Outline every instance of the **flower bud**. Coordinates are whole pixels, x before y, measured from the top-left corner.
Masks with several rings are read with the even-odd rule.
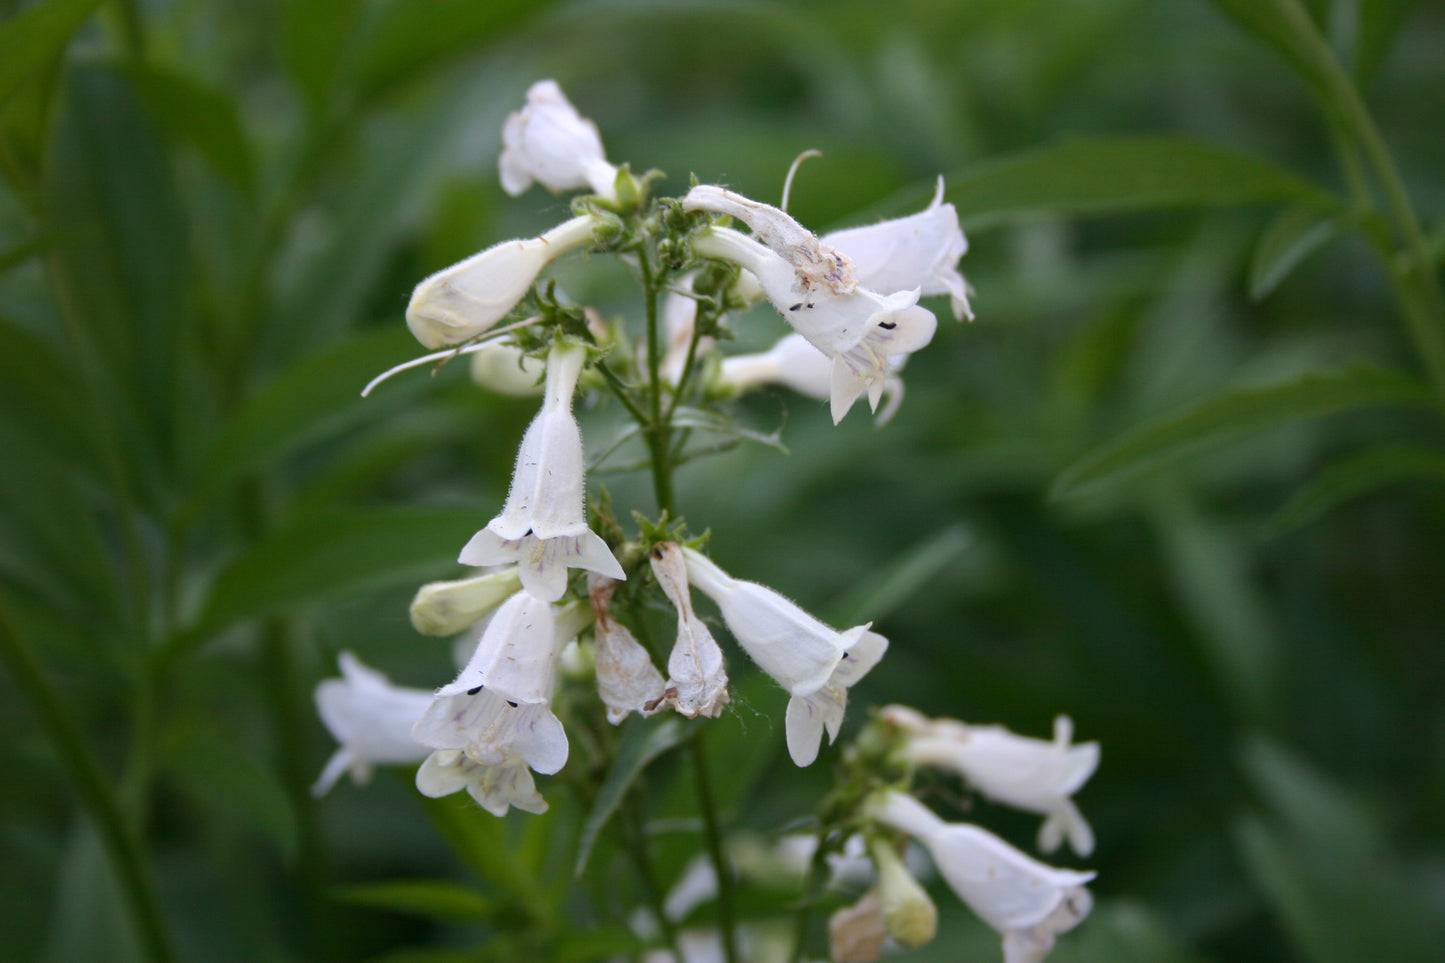
[[[507,117],[502,134],[504,148],[499,160],[499,174],[504,191],[514,196],[521,194],[535,181],[555,193],[587,187],[610,200],[616,200],[616,168],[607,163],[597,125],[579,114],[554,80],[543,80],[532,85],[527,94],[527,106]]]
[[[883,914],[888,935],[906,948],[916,948],[930,942],[937,933],[937,909],[928,894],[910,872],[892,845],[881,840],[870,840],[869,848],[879,875],[879,888],[883,906]]]
[[[522,586],[515,566],[503,570],[461,580],[432,582],[424,585],[419,589],[411,605],[410,615],[413,626],[422,634],[444,636],[458,633],[495,609]]]

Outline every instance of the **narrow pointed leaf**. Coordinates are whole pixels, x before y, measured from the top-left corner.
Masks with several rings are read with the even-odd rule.
[[[1174,135],[1077,139],[1015,154],[949,176],[946,196],[967,226],[978,226],[1054,214],[1119,212],[1161,208],[1278,202],[1325,209],[1338,208],[1338,201],[1321,187],[1263,158]]]
[[[686,740],[696,727],[687,725],[674,716],[651,722],[632,715],[624,725],[625,730],[620,748],[599,792],[598,797],[582,828],[574,872],[579,878],[585,869],[598,835],[621,804],[629,788],[652,760]]]
[[[255,187],[255,161],[250,143],[245,133],[236,101],[221,90],[206,86],[194,78],[178,72],[151,65],[128,67],[126,74],[135,86],[149,114],[168,135],[193,147],[213,170],[247,195],[253,194]]]
[[[448,880],[406,879],[350,886],[333,891],[334,898],[357,905],[415,915],[438,920],[464,920],[489,918],[498,908],[493,900],[473,889]]]
[[[1371,449],[1327,467],[1293,497],[1269,522],[1264,532],[1267,536],[1274,537],[1308,522],[1352,500],[1389,485],[1415,481],[1445,483],[1445,451],[1399,446],[1383,446]]]
[[[1266,296],[1306,258],[1340,233],[1341,225],[1339,218],[1330,213],[1316,209],[1292,207],[1282,211],[1266,229],[1256,245],[1250,265],[1249,286],[1251,297],[1257,300]]]
[[[0,105],[4,104],[27,79],[60,54],[72,36],[98,4],[100,0],[50,0],[32,6],[0,24]]]
[[[1392,371],[1367,366],[1311,373],[1281,384],[1228,389],[1207,399],[1137,427],[1080,458],[1058,476],[1050,493],[1055,499],[1076,495],[1098,484],[1128,477],[1186,455],[1297,421],[1348,410],[1381,405],[1404,404],[1427,405],[1434,399],[1430,391],[1416,380]]]

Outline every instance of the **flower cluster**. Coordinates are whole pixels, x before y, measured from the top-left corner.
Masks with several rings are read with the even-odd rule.
[[[536,183],[554,192],[578,191],[569,219],[537,237],[503,241],[421,281],[407,306],[406,323],[424,347],[473,355],[473,379],[506,395],[541,395],[541,406],[522,436],[505,504],[460,550],[458,561],[479,571],[465,578],[423,586],[412,604],[412,622],[424,634],[457,637],[458,675],[433,692],[400,687],[343,653],[341,680],[325,680],[315,693],[321,717],[341,744],[315,788],[324,793],[346,770],[364,780],[372,764],[415,764],[418,791],[433,798],[465,790],[490,813],[547,811],[533,777],[561,772],[572,752],[564,720],[588,703],[556,697],[564,652],[572,651],[595,683],[597,712],[615,727],[632,714],[716,718],[730,705],[728,662],[707,618],[694,607],[694,590],[710,603],[743,653],[786,692],[785,741],[794,764],[808,767],[839,736],[850,691],[884,656],[889,642],[868,623],[835,630],[771,588],[731,575],[705,554],[673,509],[667,477],[688,435],[670,421],[681,406],[713,404],[760,385],[779,384],[828,404],[836,424],[863,395],[885,421],[902,401],[901,368],[935,334],[936,318],[919,299],[946,295],[956,319],[972,318],[968,285],[955,267],[967,246],[940,179],[932,204],[915,215],[818,237],[784,211],[717,185],[694,185],[681,199],[650,199],[651,181],[607,160],[596,126],[578,114],[554,82],[542,81],[503,128],[500,180],[513,195]],[[839,927],[863,938],[837,957],[861,959],[887,935],[909,947],[932,938],[936,912],[899,857],[897,832],[930,849],[945,879],[986,920],[1003,932],[1009,962],[1040,959],[1058,933],[1088,912],[1087,874],[1045,868],[979,828],[945,824],[910,796],[889,788],[858,797],[850,819],[869,827],[867,847],[879,886]],[[1066,719],[1054,744],[1025,740],[1001,730],[928,719],[900,706],[878,717],[901,741],[886,766],[953,768],[986,797],[1046,816],[1040,839],[1047,850],[1066,838],[1083,854],[1093,842],[1070,798],[1097,763],[1097,746],[1070,746]],[[622,436],[648,446],[660,513],[629,539],[606,510],[589,515],[584,441],[573,403],[595,384],[611,390],[633,420]],[[649,298],[647,341],[635,352],[622,326],[570,307],[542,275],[556,259],[583,250],[618,255],[636,270]],[[791,329],[767,353],[721,357],[718,345],[729,314],[766,299]],[[650,650],[660,609],[677,617],[663,669]]]

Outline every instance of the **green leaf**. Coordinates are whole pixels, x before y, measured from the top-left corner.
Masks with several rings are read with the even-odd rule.
[[[1338,216],[1312,208],[1290,207],[1281,212],[1264,231],[1255,247],[1249,271],[1249,295],[1257,300],[1266,296],[1308,256],[1340,233],[1342,225]]]
[[[189,76],[156,65],[130,65],[124,72],[134,85],[150,115],[166,133],[193,147],[218,174],[249,196],[255,192],[255,159],[244,130],[236,101],[224,91],[209,87]]]
[[[334,512],[302,519],[294,526],[251,545],[218,575],[196,624],[185,636],[185,645],[233,623],[361,591],[425,581],[456,565],[457,554],[469,536],[486,521],[471,509],[385,508]]]
[[[28,79],[61,53],[74,33],[98,4],[99,0],[50,0],[31,6],[0,25],[0,107],[4,104]]]
[[[1210,0],[1220,11],[1242,29],[1260,39],[1284,58],[1306,83],[1318,92],[1328,89],[1327,77],[1335,68],[1331,51],[1321,38],[1317,27],[1297,0]]]
[[[1416,380],[1395,372],[1371,367],[1354,367],[1340,370],[1308,373],[1288,382],[1258,387],[1232,388],[1136,428],[1086,454],[1063,471],[1052,486],[1051,498],[1075,496],[1101,483],[1121,480],[1187,455],[1272,428],[1311,418],[1353,409],[1390,404],[1430,405],[1434,396]]]
[[[74,368],[65,362],[47,342],[20,326],[0,321],[0,416],[71,467],[85,467],[94,473],[100,460],[99,445],[95,430],[95,414],[75,386],[81,378]]]
[[[746,427],[730,416],[721,413],[686,407],[680,407],[674,413],[673,424],[678,427],[701,430],[735,439],[751,441],[787,454],[789,450],[781,443],[781,430],[765,433]]]
[[[345,58],[356,38],[356,26],[363,0],[290,0],[280,7],[280,44],[286,66],[314,116],[323,116],[329,99],[344,89],[341,74]]]
[[[239,816],[265,833],[287,862],[295,857],[300,836],[299,822],[290,798],[273,770],[247,754],[230,733],[192,718],[168,730],[163,754],[168,779],[197,802],[199,811],[225,815],[222,820],[229,825],[234,824]]]
[[[478,48],[503,41],[510,30],[551,6],[550,0],[489,0],[484,4],[468,0],[394,0],[384,4],[368,25],[359,56],[359,85],[365,97],[377,97],[421,74],[437,70],[455,57],[474,54]]]
[[[1314,519],[1353,499],[1388,485],[1412,481],[1428,481],[1445,482],[1445,451],[1402,446],[1380,446],[1366,451],[1325,468],[1308,484],[1291,498],[1265,526],[1265,535],[1274,537]]]
[[[538,913],[546,912],[547,908],[541,896],[541,882],[536,867],[524,865],[516,856],[515,849],[509,842],[508,820],[498,819],[485,811],[464,794],[433,799],[424,797],[421,801],[436,829],[448,842],[457,856],[465,862],[479,878],[507,898],[509,906],[523,905]],[[527,815],[528,820],[552,820],[551,813],[538,816]]]
[[[929,581],[972,545],[974,539],[962,525],[954,525],[921,539],[901,554],[886,562],[865,581],[850,591],[834,616],[834,625],[849,626],[868,620],[876,622],[896,610],[914,594],[924,589]]]
[[[1077,139],[1005,157],[950,175],[946,195],[968,227],[1015,221],[1051,214],[1108,213],[1160,208],[1278,202],[1323,209],[1339,208],[1338,199],[1320,187],[1266,159],[1182,137],[1145,136]]]
[[[1261,740],[1247,744],[1241,760],[1247,776],[1275,815],[1271,820],[1248,814],[1235,825],[1235,838],[1247,870],[1279,916],[1306,958],[1319,963],[1352,963],[1359,960],[1432,960],[1444,935],[1424,893],[1389,847],[1379,821],[1340,785],[1281,747]]]
[[[659,720],[645,720],[634,715],[626,721],[618,752],[599,792],[598,797],[582,828],[574,872],[579,878],[584,871],[598,835],[623,801],[628,790],[649,763],[660,755],[684,742],[695,730],[695,726],[684,725],[678,718],[670,716]]]
[[[396,409],[397,402],[413,397],[427,386],[427,379],[414,376],[405,382],[387,386],[385,395],[364,399],[359,392],[370,379],[415,351],[415,341],[399,326],[371,334],[346,339],[293,365],[244,404],[221,429],[210,451],[205,455],[203,475],[198,483],[193,510],[228,484],[249,473],[265,470],[270,462],[355,425],[360,420]]]
[[[350,886],[331,891],[334,898],[346,902],[369,907],[406,913],[441,920],[487,919],[495,913],[496,905],[491,899],[471,888],[448,880],[422,880],[408,879]]]
[[[1419,6],[1419,0],[1360,0],[1354,5],[1358,18],[1354,58],[1354,70],[1357,84],[1364,88],[1372,80],[1391,49],[1394,41],[1401,28]]]

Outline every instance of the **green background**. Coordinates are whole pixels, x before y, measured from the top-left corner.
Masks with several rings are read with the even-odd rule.
[[[1094,856],[1096,913],[1058,947],[1058,961],[1433,960],[1445,929],[1445,431],[1445,326],[1437,274],[1445,242],[1445,7],[1406,0],[946,0],[779,2],[12,0],[0,3],[0,635],[0,942],[8,959],[598,959],[630,945],[599,852],[592,882],[568,883],[580,811],[559,779],[542,783],[554,813],[499,822],[464,805],[423,806],[404,770],[312,800],[307,790],[333,747],[311,708],[311,690],[347,648],[406,684],[432,687],[450,676],[448,646],[413,633],[405,607],[420,580],[455,576],[457,548],[498,509],[533,401],[486,396],[452,368],[400,377],[362,402],[360,385],[418,351],[401,318],[418,279],[501,238],[533,234],[567,217],[566,201],[537,190],[512,200],[496,184],[500,124],[534,80],[553,76],[602,131],[610,160],[668,172],[661,191],[681,194],[691,175],[775,203],[791,159],[810,147],[789,210],[819,231],[917,210],[943,172],[973,248],[961,265],[975,289],[976,323],[947,321],[906,370],[908,397],[893,423],[879,432],[860,407],[835,429],[821,404],[774,392],[744,401],[738,416],[792,449],[745,448],[681,471],[678,501],[726,568],[784,591],[835,624],[873,617],[893,648],[856,694],[850,733],[868,705],[895,702],[1043,737],[1060,711],[1103,747],[1101,768],[1078,798],[1100,841]],[[736,712],[715,725],[728,819],[767,834],[808,812],[828,785],[829,754],[800,774],[782,752],[782,692],[746,682]],[[909,960],[998,959],[997,939],[937,887],[944,936]],[[572,298],[628,312],[626,272],[600,260],[561,271]],[[1037,823],[979,801],[973,816],[1027,847]],[[651,509],[645,477],[601,476],[618,507]],[[738,324],[744,344],[766,344],[782,326],[764,312]],[[673,790],[666,764],[644,782],[665,808]],[[681,869],[682,846],[659,863],[666,882]],[[593,444],[608,421],[584,418]]]

